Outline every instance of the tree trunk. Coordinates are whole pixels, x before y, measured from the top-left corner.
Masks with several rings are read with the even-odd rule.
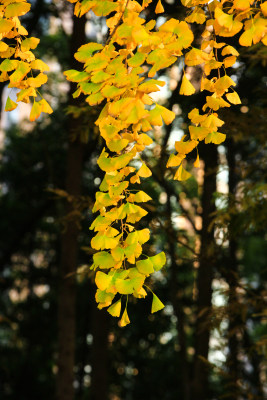
[[[92,306],[92,324],[93,336],[92,359],[92,374],[91,393],[90,400],[108,400],[108,344],[109,322],[109,316],[106,310],[98,310],[95,303]]]
[[[192,400],[208,400],[208,367],[205,361],[208,357],[210,333],[210,326],[209,321],[210,317],[212,293],[212,284],[215,260],[215,250],[214,229],[210,227],[211,222],[213,217],[211,215],[215,210],[215,205],[213,199],[213,195],[216,190],[216,175],[218,166],[217,155],[217,148],[213,145],[206,145],[202,152],[205,164],[203,189],[202,198],[202,217],[201,244],[199,265],[197,279],[197,312],[195,330],[195,351],[193,371],[193,382],[192,389],[193,395]]]
[[[229,392],[231,393],[228,398],[231,400],[238,400],[238,386],[237,384],[239,376],[239,372],[238,351],[239,345],[237,336],[238,326],[241,321],[237,314],[239,310],[237,297],[238,275],[238,265],[236,253],[237,249],[237,244],[235,235],[233,230],[234,226],[233,225],[234,221],[231,219],[229,226],[229,262],[227,266],[226,279],[229,286],[228,311],[229,317],[228,336],[229,354],[227,362],[228,366],[229,382]],[[234,143],[229,138],[227,149],[227,156],[229,175],[228,181],[229,193],[229,207],[234,207],[235,202],[236,182],[235,170],[236,168]]]
[[[169,253],[171,260],[170,287],[171,296],[174,312],[177,318],[177,330],[179,345],[179,357],[182,368],[179,372],[181,376],[181,384],[182,400],[190,400],[189,362],[188,364],[187,354],[186,333],[185,330],[185,318],[184,311],[182,306],[183,302],[183,291],[181,287],[178,282],[177,276],[179,273],[179,268],[180,268],[176,262],[176,239],[177,235],[173,227],[172,222],[172,214],[171,203],[170,199],[171,195],[168,191],[167,194],[167,229]],[[167,192],[167,184],[165,188]]]
[[[74,388],[73,384],[74,378],[75,348],[75,281],[75,274],[77,267],[78,244],[77,240],[79,232],[79,218],[78,216],[68,219],[65,229],[62,235],[59,290],[58,299],[58,364],[57,387],[57,400],[74,400]],[[69,131],[69,135],[67,155],[66,178],[66,192],[71,196],[76,197],[81,194],[82,169],[84,150],[84,146],[79,139],[79,134],[73,142],[71,138],[74,131],[79,132],[79,121],[70,116],[68,121]],[[85,18],[79,18],[73,17],[73,32],[70,43],[71,68],[77,68],[77,63],[73,57],[74,52],[85,42]],[[66,204],[65,215],[70,215],[74,210],[74,205],[72,201]],[[79,105],[79,101],[73,99],[71,94],[73,91],[73,84],[70,88],[69,101],[70,105]]]

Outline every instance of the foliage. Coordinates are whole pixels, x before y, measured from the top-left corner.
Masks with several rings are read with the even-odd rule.
[[[196,107],[187,114],[192,124],[189,128],[189,138],[185,136],[174,144],[177,153],[170,156],[167,167],[178,167],[173,179],[181,181],[186,180],[192,175],[184,169],[186,156],[198,147],[199,142],[219,144],[225,140],[225,134],[217,131],[225,123],[218,115],[217,110],[240,103],[240,98],[233,88],[237,84],[226,72],[237,60],[238,52],[227,40],[243,31],[239,38],[239,45],[248,46],[261,42],[266,46],[266,3],[235,0],[229,8],[229,2],[186,1],[181,2],[189,11],[184,22],[171,18],[158,27],[155,20],[146,21],[143,16],[152,0],[143,0],[142,5],[132,0],[107,1],[69,0],[75,4],[74,14],[80,17],[92,10],[98,17],[105,16],[110,33],[105,44],[89,43],[80,47],[75,55],[76,60],[84,64],[83,71],[70,70],[65,72],[67,79],[78,84],[74,97],[84,94],[90,107],[106,102],[96,122],[106,145],[97,161],[105,176],[96,195],[96,201],[92,211],[101,213],[89,227],[96,232],[90,244],[98,252],[94,254],[91,269],[96,271],[95,280],[97,287],[96,299],[99,308],[107,307],[110,314],[117,317],[121,316],[121,298],[112,303],[117,294],[127,296],[126,305],[121,320],[121,327],[130,322],[127,312],[128,294],[140,299],[147,295],[146,278],[164,266],[166,258],[163,252],[150,257],[144,256],[142,246],[150,239],[150,231],[146,228],[139,231],[135,225],[147,214],[145,207],[138,205],[152,199],[144,191],[136,189],[142,178],[148,178],[153,173],[138,154],[154,142],[147,133],[154,127],[171,124],[175,117],[174,112],[155,102],[151,94],[159,90],[166,83],[154,78],[159,71],[174,64],[178,57],[184,56],[185,67],[201,66],[202,74],[200,90],[208,93],[201,113]],[[31,50],[38,44],[35,38],[21,40],[21,35],[28,33],[21,26],[18,18],[29,10],[29,3],[3,1],[0,29],[6,38],[17,40],[16,48],[4,47],[3,80],[10,80],[10,87],[21,88],[17,100],[28,102],[30,96],[37,97],[35,88],[46,82],[45,64],[35,59]],[[51,113],[51,107],[43,99],[33,104],[30,120],[36,119],[42,111]],[[185,70],[179,94],[186,95],[195,94],[195,87],[191,84]],[[204,24],[200,48],[194,47],[194,34],[190,23]],[[152,313],[159,310],[164,306],[153,293]],[[40,69],[40,74],[34,78],[26,77],[31,69]],[[165,11],[159,0],[154,10],[157,15]],[[16,108],[16,103],[8,99],[6,111]],[[15,70],[14,74],[8,76],[7,72]],[[198,154],[194,166],[199,164]]]

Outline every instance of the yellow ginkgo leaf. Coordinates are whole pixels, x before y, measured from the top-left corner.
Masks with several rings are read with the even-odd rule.
[[[107,310],[111,315],[115,317],[119,317],[121,312],[121,300],[118,300],[118,301],[111,305]]]
[[[199,154],[197,154],[197,157],[194,163],[193,162],[194,167],[199,168],[200,164],[199,158]]]
[[[40,102],[34,102],[30,113],[30,121],[34,121],[35,120],[39,117],[42,111],[42,104],[41,106]]]
[[[195,93],[195,89],[193,85],[191,83],[187,78],[185,74],[183,76],[182,83],[180,89],[179,94],[184,95],[191,95]]]
[[[13,28],[14,24],[14,22],[12,21],[1,18],[0,21],[0,33],[3,33],[8,32]]]
[[[120,326],[123,327],[130,323],[130,321],[127,311],[126,307],[124,311],[124,312],[120,321]]]
[[[157,296],[153,293],[153,299],[152,304],[151,313],[154,313],[164,308],[165,307],[164,305]]]
[[[180,165],[182,161],[185,157],[185,154],[179,154],[177,155],[171,154],[168,161],[166,166],[167,168],[172,167],[176,167]]]
[[[189,172],[184,169],[182,165],[181,164],[177,171],[174,177],[174,180],[183,181],[187,180],[188,179],[192,176]]]
[[[235,104],[241,104],[241,101],[239,95],[235,92],[231,92],[233,93],[227,93],[226,96],[227,99],[230,103]]]
[[[21,51],[24,52],[25,52],[31,49],[35,49],[39,43],[40,41],[40,39],[34,37],[30,37],[23,40],[21,44]]]
[[[138,171],[138,173],[137,171],[138,176],[145,178],[151,176],[152,174],[151,170],[143,163],[141,167]]]
[[[50,114],[53,112],[53,111],[51,107],[45,99],[43,99],[39,101],[39,105],[40,103],[42,107],[42,112],[44,112]]]
[[[225,58],[223,63],[224,63],[225,68],[228,68],[234,65],[236,61],[237,57],[235,56],[230,56]]]
[[[13,101],[8,97],[6,103],[5,107],[5,111],[10,111],[14,110],[17,106],[17,105],[18,104]]]
[[[113,277],[106,274],[101,271],[99,271],[96,273],[95,282],[96,284],[99,289],[103,291],[107,289],[109,286],[111,282],[112,278]]]
[[[143,191],[140,191],[134,195],[134,202],[146,202],[152,200],[152,198]]]
[[[115,296],[115,294],[113,293],[107,293],[106,291],[102,291],[99,289],[97,289],[95,297],[97,303],[99,303],[98,308],[101,309],[105,307],[107,307],[111,304],[113,299]]]
[[[163,13],[164,13],[164,9],[162,5],[161,0],[158,0],[157,7],[156,5],[155,12],[156,14]]]
[[[45,63],[41,60],[37,59],[35,59],[35,60],[31,62],[31,68],[33,69],[37,69],[41,71],[42,72],[51,70],[50,69],[50,67]]]
[[[30,9],[32,5],[26,2],[16,2],[18,3],[13,3],[8,5],[6,8],[5,12],[5,16],[8,18],[21,16],[26,14]]]
[[[218,145],[225,141],[226,135],[222,133],[218,132],[211,132],[205,139],[205,143],[213,143]]]
[[[2,41],[0,41],[0,52],[4,52],[7,51],[7,50],[9,46],[7,44]]]
[[[267,1],[264,2],[260,5],[261,9],[262,12],[264,16],[267,16]]]

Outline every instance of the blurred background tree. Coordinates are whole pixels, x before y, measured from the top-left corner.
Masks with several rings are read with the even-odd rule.
[[[160,128],[154,131],[155,143],[145,152],[145,159],[154,174],[146,182],[145,190],[154,200],[146,206],[150,213],[143,220],[140,228],[149,226],[153,233],[145,248],[148,255],[163,248],[167,256],[167,266],[150,279],[166,306],[160,313],[151,315],[149,302],[143,300],[129,306],[132,324],[123,329],[105,311],[95,308],[93,278],[82,273],[84,265],[90,265],[92,256],[88,229],[93,219],[90,209],[102,176],[95,162],[103,145],[94,124],[99,110],[82,102],[74,102],[71,95],[73,90],[64,80],[62,71],[73,67],[73,53],[85,41],[102,41],[106,34],[104,18],[95,18],[90,12],[81,22],[72,17],[72,6],[63,1],[49,2],[39,0],[32,3],[32,11],[24,21],[29,31],[42,39],[38,50],[51,66],[51,76],[46,86],[46,92],[55,110],[52,115],[43,117],[35,125],[24,121],[25,110],[20,108],[8,117],[1,114],[0,219],[1,310],[0,323],[0,395],[5,400],[55,399],[62,400],[159,400],[264,399],[266,395],[266,284],[267,266],[266,97],[266,52],[258,45],[242,50],[240,60],[232,67],[231,76],[235,81],[243,104],[223,112],[229,139],[217,148],[211,144],[200,148],[200,169],[192,169],[193,177],[184,183],[171,180],[171,172],[164,167],[175,141],[187,131],[188,122],[186,118],[188,111],[202,102],[201,92],[189,98],[179,95],[183,61],[160,73],[168,88],[160,92],[158,100],[172,109],[178,115],[171,126]],[[157,18],[182,17],[184,8],[171,1],[163,1],[166,15]],[[191,71],[194,86],[199,87],[199,71]],[[1,98],[6,96],[6,88],[1,84]],[[152,6],[146,11],[155,19]]]

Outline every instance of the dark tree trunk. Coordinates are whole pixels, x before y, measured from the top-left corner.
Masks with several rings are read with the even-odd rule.
[[[174,312],[177,318],[177,329],[179,345],[179,357],[182,368],[179,372],[181,376],[181,384],[182,400],[189,400],[190,398],[189,364],[187,357],[187,348],[185,328],[185,317],[183,307],[183,291],[181,287],[178,282],[179,267],[176,261],[176,237],[177,235],[173,227],[172,222],[172,215],[171,202],[170,200],[171,194],[167,192],[167,229],[169,252],[171,259],[170,287],[172,303],[173,304]]]
[[[74,379],[75,347],[75,297],[76,295],[75,274],[77,267],[78,241],[79,226],[79,217],[75,217],[68,219],[62,237],[60,271],[60,278],[58,300],[58,364],[57,387],[57,400],[74,400],[74,388],[73,383]],[[74,142],[71,137],[74,131],[79,133],[79,121],[70,116],[68,123],[69,131],[69,135],[67,155],[66,178],[66,192],[74,198],[80,196],[81,192],[82,169],[84,150],[84,146],[79,139],[78,133]],[[72,54],[85,42],[85,18],[79,18],[73,17],[73,32],[70,43],[70,56],[72,61],[70,63],[71,68],[78,68]],[[74,210],[74,202],[70,202],[66,205],[65,214],[69,216]],[[79,101],[73,99],[71,95],[73,91],[73,85],[71,85],[69,97],[69,104],[79,106]]]
[[[90,400],[108,400],[108,344],[109,322],[109,316],[106,310],[97,310],[96,304],[92,304],[92,322],[93,336],[92,359],[92,374],[91,393]]]
[[[228,366],[229,382],[229,391],[231,394],[228,398],[232,400],[238,400],[238,386],[237,384],[239,376],[239,371],[238,350],[239,346],[237,334],[239,327],[240,319],[238,316],[238,311],[239,311],[237,295],[238,277],[238,265],[236,253],[237,249],[237,241],[234,232],[233,219],[231,219],[229,226],[229,261],[226,272],[226,279],[229,286],[228,312],[229,316],[228,336],[229,354],[227,362]],[[229,207],[231,208],[235,206],[236,178],[236,172],[235,151],[234,144],[229,138],[227,145],[227,157],[229,173],[228,183],[229,189]]]
[[[195,351],[193,371],[192,400],[208,400],[208,367],[205,361],[208,357],[210,333],[210,323],[209,325],[211,307],[212,291],[212,283],[214,271],[215,259],[215,250],[214,229],[210,227],[213,218],[211,214],[215,211],[215,204],[213,199],[213,195],[216,190],[216,175],[218,166],[217,153],[217,149],[215,145],[207,145],[201,149],[205,164],[203,190],[201,204],[202,202],[202,216],[201,243],[200,256],[197,279],[197,312],[195,330]]]

